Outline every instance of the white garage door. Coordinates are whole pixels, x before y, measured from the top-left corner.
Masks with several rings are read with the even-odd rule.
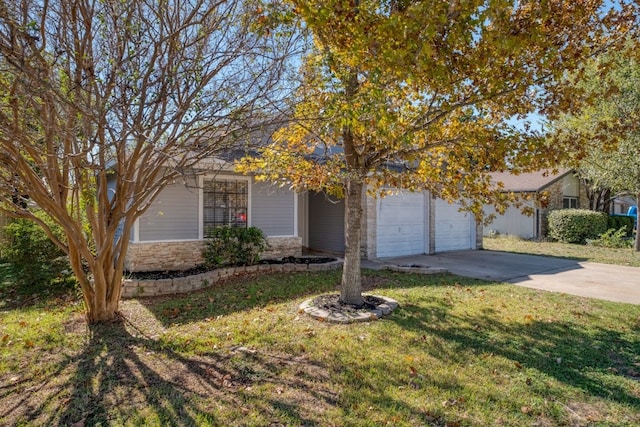
[[[459,211],[460,203],[449,204],[446,200],[436,199],[435,204],[435,251],[438,252],[470,249],[475,248],[475,221],[472,214]]]
[[[422,193],[403,192],[377,200],[377,257],[390,257],[417,254],[422,254],[427,252],[425,243],[427,239],[426,212],[426,196]]]

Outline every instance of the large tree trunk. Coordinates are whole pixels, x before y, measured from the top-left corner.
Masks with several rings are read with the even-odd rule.
[[[106,252],[90,256],[81,256],[81,251],[78,246],[70,243],[69,248],[70,264],[82,290],[87,322],[91,324],[115,320],[118,316],[122,287],[123,271],[119,263],[115,263],[111,245]]]
[[[345,200],[345,253],[343,271],[340,292],[340,301],[347,304],[361,306],[365,303],[361,293],[361,240],[364,182],[352,179],[346,183]]]
[[[95,290],[94,299],[91,304],[87,309],[87,318],[89,323],[94,323],[114,320],[118,316],[122,287],[122,272],[114,269],[113,264],[113,260],[107,260],[104,262],[97,261],[93,271],[93,285]]]

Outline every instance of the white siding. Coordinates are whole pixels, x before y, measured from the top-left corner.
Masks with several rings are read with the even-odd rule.
[[[289,190],[279,188],[266,183],[253,183],[251,194],[251,225],[259,228],[268,236],[294,236],[298,234],[295,228],[296,217],[295,216],[295,193]]]
[[[424,193],[413,193],[405,191],[397,194],[378,199],[377,206],[377,257],[389,257],[420,254],[427,252],[426,248],[427,234],[427,224],[426,199]]]
[[[138,219],[140,241],[189,240],[199,238],[199,208],[198,203],[199,197],[198,190],[194,184],[186,185],[182,183],[175,183],[164,188],[148,210]]]
[[[536,237],[536,218],[535,214],[530,216],[523,214],[519,208],[511,206],[507,209],[503,215],[497,214],[493,206],[487,206],[485,209],[485,216],[492,214],[496,214],[496,218],[488,225],[484,226],[484,234],[487,235],[493,230],[502,235],[512,235],[527,239]]]

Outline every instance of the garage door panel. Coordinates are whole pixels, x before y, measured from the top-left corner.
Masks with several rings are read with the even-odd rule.
[[[458,203],[450,204],[446,201],[438,198],[435,203],[435,252],[472,249],[474,247],[475,233],[475,221],[472,215],[467,212],[462,212],[458,209],[462,206]]]
[[[421,193],[404,192],[399,194],[388,196],[377,201],[377,257],[390,257],[425,253],[426,218],[425,203],[425,196]]]

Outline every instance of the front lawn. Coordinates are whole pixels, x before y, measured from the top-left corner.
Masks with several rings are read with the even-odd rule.
[[[501,236],[493,238],[484,237],[483,242],[483,247],[489,250],[493,250],[529,254],[542,255],[567,258],[583,261],[587,261],[628,266],[640,267],[640,253],[634,251],[630,248],[619,249],[613,248],[606,248],[587,245],[572,244],[556,242],[526,240],[511,236]]]
[[[335,289],[340,272],[290,274],[247,278],[185,296],[123,301],[123,322],[87,328],[75,299],[51,298],[0,313],[0,425],[116,425],[333,426],[477,426],[640,425],[640,306],[600,301],[445,275],[432,276],[366,271],[366,283],[372,292],[397,299],[401,306],[387,318],[369,323],[338,325],[317,322],[299,313],[296,306],[309,296]]]

